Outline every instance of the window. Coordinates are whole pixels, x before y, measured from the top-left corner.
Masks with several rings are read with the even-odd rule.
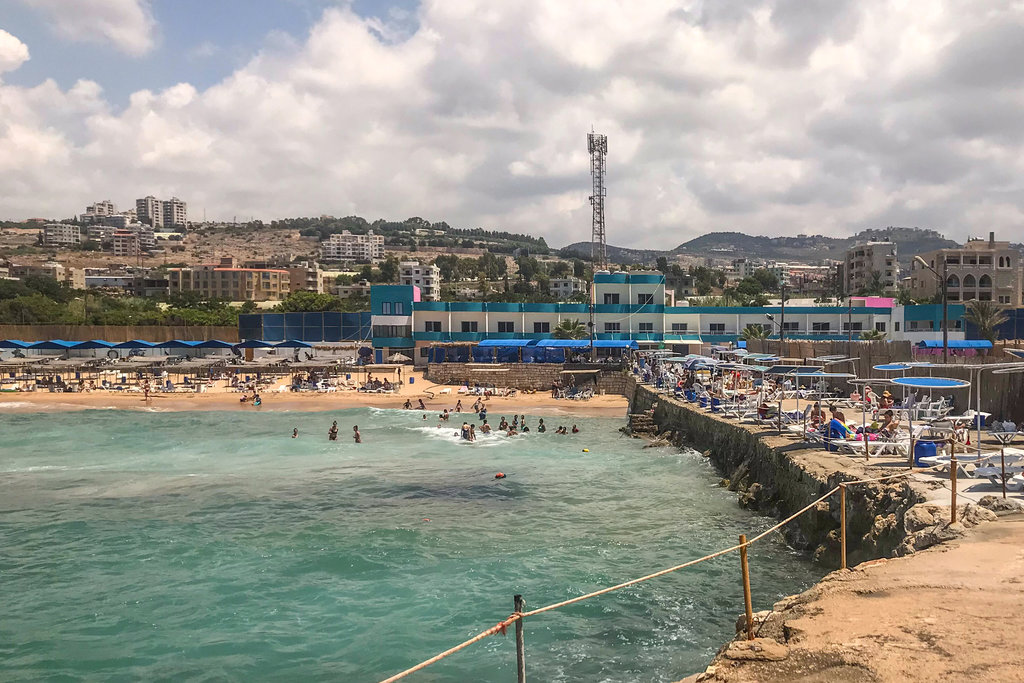
[[[1010,302],[1011,297],[1007,295],[999,295],[998,300],[999,304],[1009,304]]]
[[[497,331],[500,333],[514,333],[514,321],[499,321],[497,324]]]
[[[609,305],[615,304],[619,304],[619,294],[615,293],[604,293],[604,304]]]
[[[821,333],[830,331],[830,322],[812,322],[812,332],[816,332]]]
[[[712,334],[725,334],[725,323],[709,323],[709,332]]]
[[[372,327],[372,335],[375,337],[411,337],[411,326],[391,325],[376,325]]]
[[[604,325],[604,333],[616,333],[620,332],[620,323],[616,322],[605,322]]]
[[[654,303],[654,294],[638,294],[637,297],[638,301],[636,302],[640,305],[648,305]]]
[[[884,322],[876,322],[875,325],[875,330],[879,332],[886,332],[886,323]]]
[[[644,333],[653,333],[653,322],[640,322],[639,325],[639,332]]]
[[[382,302],[382,315],[391,315],[391,302]]]
[[[899,332],[900,330],[900,321],[899,323],[898,321],[894,323],[894,330],[895,332]]]
[[[782,322],[782,329],[787,332],[797,332],[799,328],[799,322]],[[762,325],[762,327],[767,328],[769,332],[772,332],[771,328],[766,325]]]
[[[419,354],[421,358],[425,358],[429,357],[429,355],[430,347],[421,347],[420,350],[420,354]]]
[[[991,277],[987,274],[982,274],[978,281],[978,286],[982,288],[992,288],[992,281]]]
[[[550,333],[550,322],[535,322],[533,326],[533,330],[535,334],[546,334]]]
[[[671,328],[673,332],[679,332],[686,333],[688,328],[688,323],[673,323]]]
[[[394,302],[394,315],[404,315],[404,302]]]
[[[856,331],[863,331],[863,322],[852,322],[854,323],[847,322],[843,322],[843,332]]]
[[[440,333],[442,325],[440,321],[425,321],[425,332],[435,332]]]
[[[964,277],[963,282],[963,288],[974,288],[976,285],[976,281],[973,275],[969,274]]]
[[[461,331],[464,333],[474,333],[478,331],[478,321],[461,321]]]

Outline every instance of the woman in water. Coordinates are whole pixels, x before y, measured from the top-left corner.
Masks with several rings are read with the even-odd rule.
[[[330,441],[337,441],[338,431],[337,423],[335,420],[329,430],[328,435]]]
[[[577,428],[576,424],[573,424],[572,427],[571,432],[574,434],[580,433],[578,432],[581,431]]]
[[[540,418],[539,421],[537,430],[540,434],[546,432],[546,426],[545,426],[543,418]]]
[[[482,433],[487,434],[491,432],[491,428],[489,424],[488,424],[486,420],[484,420],[482,425],[481,427],[481,431]]]
[[[456,404],[454,412],[462,413],[462,404],[461,399],[459,399]]]
[[[422,398],[421,398],[419,399],[418,400],[418,409],[421,410],[425,410],[425,406]]]
[[[362,442],[361,438],[361,434],[358,429],[358,426],[353,426],[353,439],[356,444],[361,444]]]
[[[297,438],[298,434],[298,430],[299,429],[295,428],[293,430],[292,439]]]

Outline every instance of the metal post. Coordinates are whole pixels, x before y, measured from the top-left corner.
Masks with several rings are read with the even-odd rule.
[[[780,282],[780,309],[779,336],[779,354],[780,358],[784,357],[784,353],[785,333],[784,329],[785,317],[785,284],[784,280]]]
[[[747,640],[754,640],[752,604],[749,576],[747,546],[746,536],[742,533],[739,537],[741,547],[740,552],[745,605]]]
[[[943,308],[943,320],[942,324],[943,332],[943,364],[948,363],[948,291],[947,287],[948,269],[948,260],[943,254],[942,298]]]
[[[517,679],[518,683],[525,683],[526,679],[525,668],[524,636],[523,627],[523,619],[521,618],[516,621],[515,627],[517,665]],[[514,612],[520,614],[524,611],[525,603],[522,596],[518,594],[514,596]]]
[[[950,465],[951,470],[950,474],[951,482],[951,523],[955,523],[957,519],[957,510],[956,506],[957,490],[957,469],[958,465],[955,453],[955,445],[951,443],[952,451]]]
[[[1006,482],[1005,459],[1005,443],[1001,447],[1001,470],[1002,492],[1002,496],[1005,500],[1006,496]]]
[[[841,569],[847,569],[847,535],[846,512],[846,483],[840,484],[840,509],[841,553]]]

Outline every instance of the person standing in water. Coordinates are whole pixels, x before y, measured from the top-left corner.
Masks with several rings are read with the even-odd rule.
[[[469,429],[469,441],[474,442],[476,441],[476,437],[475,426],[476,425],[470,424]]]
[[[421,398],[419,399],[418,400],[418,409],[421,410],[425,410],[425,406],[422,398]]]
[[[454,412],[462,413],[462,404],[461,399],[459,399],[456,404]]]
[[[357,425],[353,427],[353,438],[355,443],[360,444],[362,443],[361,434],[358,429]]]
[[[540,418],[537,430],[540,434],[546,432],[546,426],[545,426],[543,418]]]
[[[329,430],[328,435],[330,441],[337,441],[338,431],[337,423],[335,420]]]
[[[293,430],[292,439],[297,438],[298,434],[298,430],[299,429],[295,428]]]

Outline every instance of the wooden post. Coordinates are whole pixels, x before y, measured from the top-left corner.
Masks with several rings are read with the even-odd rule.
[[[747,546],[746,536],[742,533],[739,537],[741,546],[740,551],[743,584],[745,605],[746,622],[747,640],[754,640],[752,604],[749,576]]]
[[[847,534],[846,511],[846,483],[840,484],[840,519],[841,541],[841,569],[847,569]]]
[[[517,679],[518,683],[525,683],[526,679],[525,666],[523,619],[521,617],[515,624],[516,649],[517,661]],[[514,596],[514,612],[520,614],[524,611],[525,603],[522,596],[518,594]]]
[[[955,453],[955,447],[954,445],[951,455],[950,467],[951,469],[950,475],[951,481],[951,523],[955,523],[957,518],[956,500],[957,496],[957,469],[958,465]]]

